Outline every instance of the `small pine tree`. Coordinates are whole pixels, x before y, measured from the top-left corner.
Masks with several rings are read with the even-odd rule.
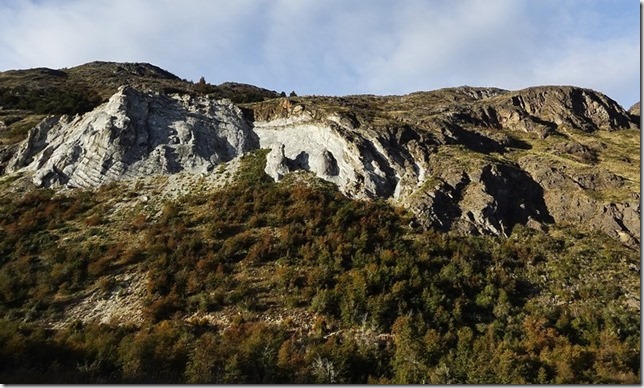
[[[287,96],[285,92],[283,91],[280,93],[280,97],[286,97]]]
[[[298,95],[294,92],[296,91],[292,91],[289,95],[291,97],[295,97]]]
[[[199,93],[206,94],[208,90],[207,84],[204,77],[202,76],[201,76],[195,88],[195,90]]]

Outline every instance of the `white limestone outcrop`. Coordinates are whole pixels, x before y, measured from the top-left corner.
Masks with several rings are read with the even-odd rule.
[[[169,174],[182,171],[207,172],[219,163],[228,161],[244,152],[258,148],[257,140],[238,108],[227,100],[217,101],[206,98],[195,98],[185,95],[166,96],[153,93],[143,93],[128,87],[121,87],[109,101],[83,116],[69,117],[49,117],[32,129],[26,140],[7,165],[7,172],[21,170],[34,171],[34,183],[40,186],[63,185],[73,187],[93,187],[116,180],[160,174]]]
[[[254,123],[254,131],[258,136],[261,148],[267,148],[271,150],[267,157],[265,172],[277,181],[290,171],[307,170],[313,172],[319,177],[336,184],[343,193],[353,198],[397,197],[400,191],[399,184],[402,176],[406,174],[406,166],[396,163],[377,137],[371,136],[365,131],[359,131],[336,116],[332,115],[323,120],[314,120],[305,112],[298,116]],[[413,179],[418,182],[417,173]]]
[[[381,139],[362,128],[358,129],[335,114],[323,119],[313,119],[309,113],[301,110],[292,116],[248,123],[244,118],[241,110],[227,100],[216,101],[205,97],[196,98],[185,95],[163,95],[155,93],[145,93],[122,86],[109,101],[83,116],[69,117],[49,117],[36,126],[8,164],[7,173],[21,170],[34,172],[33,182],[39,186],[95,187],[116,180],[181,172],[207,173],[220,163],[227,162],[253,149],[266,148],[271,150],[267,158],[266,173],[278,181],[287,173],[298,170],[310,170],[321,178],[334,183],[347,195],[355,198],[396,197],[400,194],[401,176],[407,183],[418,184],[418,175],[414,159],[410,155],[396,157],[400,150],[386,148]]]

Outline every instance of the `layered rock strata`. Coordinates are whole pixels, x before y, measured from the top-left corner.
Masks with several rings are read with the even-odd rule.
[[[169,96],[153,93],[143,93],[129,87],[121,87],[117,93],[105,104],[82,116],[70,117],[49,117],[36,126],[8,164],[6,171],[29,170],[34,172],[34,183],[40,186],[64,185],[74,187],[91,187],[117,180],[135,177],[174,173],[180,171],[207,172],[219,163],[228,161],[240,154],[258,147],[257,138],[237,107],[228,101],[216,101],[206,98],[194,98],[187,95],[173,95]]]

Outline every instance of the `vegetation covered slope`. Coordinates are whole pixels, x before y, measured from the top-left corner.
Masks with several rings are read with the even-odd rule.
[[[9,383],[340,383],[640,383],[641,377],[639,233],[639,132],[634,117],[604,95],[576,87],[542,87],[513,92],[491,88],[464,87],[399,96],[296,97],[278,98],[276,93],[246,85],[190,83],[152,65],[97,62],[69,69],[0,72],[0,171],[30,130],[47,115],[76,114],[92,109],[125,83],[137,90],[230,98],[241,106],[249,127],[261,121],[282,124],[305,115],[371,151],[376,143],[392,148],[391,159],[421,177],[405,201],[377,198],[356,201],[297,162],[278,183],[265,173],[268,149],[254,150],[204,172],[141,176],[86,189],[35,187],[27,170],[0,176],[0,379]],[[513,221],[506,236],[483,235],[438,227],[484,206],[484,220],[507,215]],[[628,235],[603,233],[618,227],[632,232]],[[527,222],[543,210],[543,222]]]
[[[0,293],[0,359],[2,382],[175,382],[250,383],[272,382],[601,383],[635,383],[640,381],[639,254],[602,235],[590,235],[567,228],[553,228],[548,234],[520,227],[510,238],[457,236],[413,229],[407,214],[380,201],[350,201],[332,185],[300,172],[276,184],[263,173],[264,151],[245,156],[232,184],[211,192],[195,184],[193,193],[163,204],[159,213],[150,204],[154,199],[121,209],[117,205],[149,193],[144,182],[131,186],[115,184],[92,191],[53,192],[44,188],[22,196],[6,191],[2,199]],[[140,304],[140,311],[121,316],[113,314],[108,322],[89,319],[91,310],[122,299]],[[93,301],[83,315],[73,315],[80,299]],[[141,288],[131,281],[141,278]]]

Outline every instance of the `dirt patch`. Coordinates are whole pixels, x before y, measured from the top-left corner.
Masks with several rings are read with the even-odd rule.
[[[63,319],[55,324],[54,328],[59,328],[77,321],[122,324],[129,324],[140,325],[143,321],[143,299],[145,295],[147,278],[146,274],[136,273],[125,273],[114,276],[113,286],[106,293],[95,290],[77,303],[72,305],[65,311]]]

